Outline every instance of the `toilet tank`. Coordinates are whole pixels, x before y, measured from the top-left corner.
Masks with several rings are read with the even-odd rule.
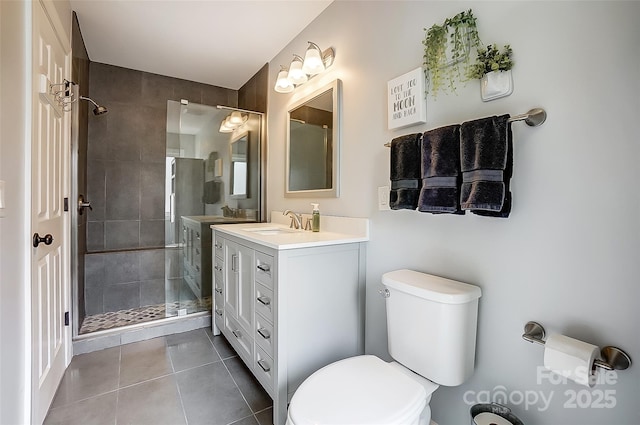
[[[481,293],[480,287],[440,277],[405,269],[385,273],[382,277],[382,282],[389,292],[386,299],[388,342],[389,353],[395,360],[416,373],[440,385],[451,386],[459,385],[471,376],[474,369],[478,304]]]

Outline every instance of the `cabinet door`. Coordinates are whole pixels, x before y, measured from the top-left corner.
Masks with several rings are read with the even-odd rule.
[[[223,291],[225,302],[225,314],[234,318],[245,331],[249,334],[253,334],[253,309],[254,273],[254,251],[248,247],[226,240],[224,241],[225,263],[224,289]]]
[[[238,245],[237,251],[238,259],[238,270],[237,274],[238,290],[237,320],[247,333],[252,335],[254,330],[253,321],[254,304],[253,300],[254,284],[254,251],[242,245]]]
[[[238,316],[237,310],[238,300],[238,266],[239,262],[238,253],[238,244],[225,239],[223,242],[224,248],[224,286],[223,290],[224,300],[224,307],[225,315],[235,318]]]

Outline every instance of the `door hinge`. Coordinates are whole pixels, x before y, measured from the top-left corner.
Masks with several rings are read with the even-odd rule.
[[[68,212],[69,210],[69,198],[67,197],[64,198],[63,208],[65,212]]]
[[[64,324],[65,326],[69,326],[69,313],[68,311],[64,313]]]

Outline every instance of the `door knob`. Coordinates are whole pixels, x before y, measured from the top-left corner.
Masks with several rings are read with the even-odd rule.
[[[33,236],[33,247],[38,247],[40,243],[44,243],[46,245],[51,245],[53,241],[53,237],[51,234],[47,234],[43,237],[39,237],[41,236],[36,232]]]
[[[83,215],[84,208],[88,208],[92,210],[91,202],[89,201],[85,202],[84,196],[81,193],[78,198],[78,211],[79,215]]]

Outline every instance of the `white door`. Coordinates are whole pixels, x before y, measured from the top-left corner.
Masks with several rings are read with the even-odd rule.
[[[70,287],[69,234],[69,213],[63,211],[64,197],[69,195],[69,150],[70,142],[69,113],[65,112],[51,93],[60,90],[62,86],[49,86],[62,83],[69,75],[69,48],[62,42],[41,3],[33,1],[33,94],[31,160],[31,189],[32,193],[31,218],[32,237],[42,238],[37,247],[32,245],[31,267],[32,275],[31,279],[32,403],[32,425],[42,423],[70,358],[70,327],[64,325],[64,315],[68,310]]]

